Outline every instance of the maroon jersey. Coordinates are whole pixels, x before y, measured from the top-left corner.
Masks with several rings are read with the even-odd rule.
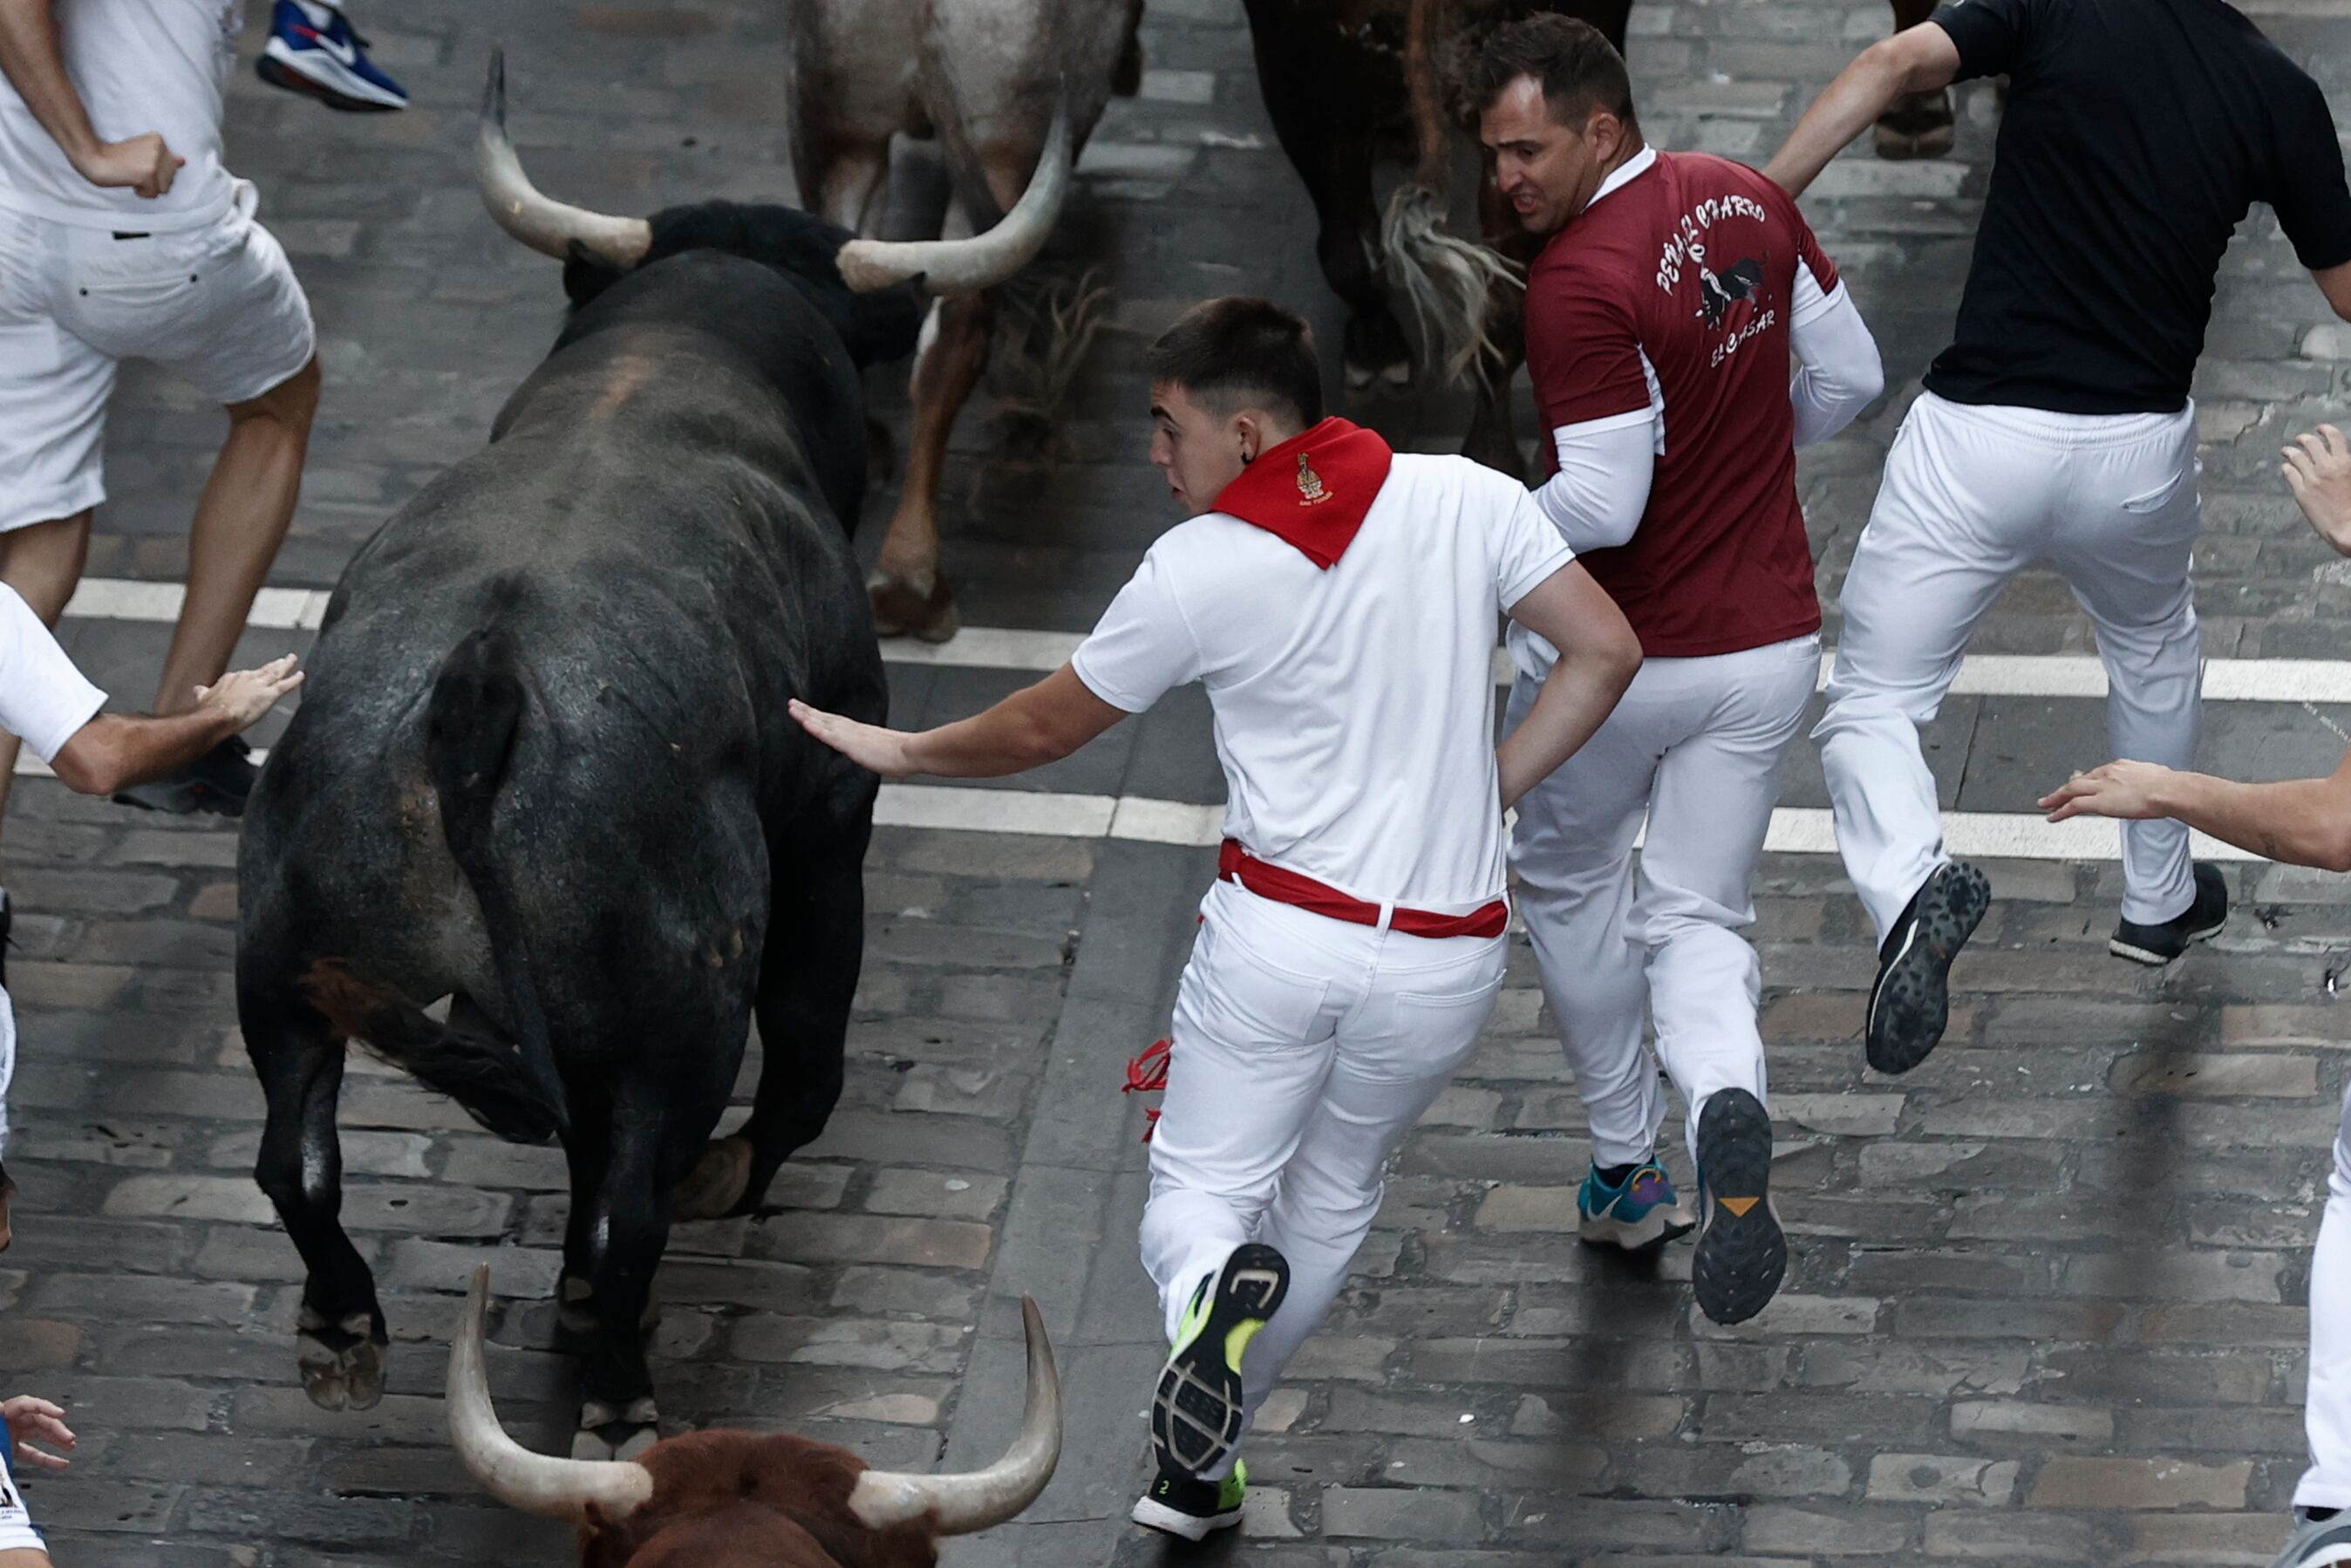
[[[1578,558],[1621,607],[1650,657],[1703,656],[1745,650],[1816,632],[1821,624],[1811,556],[1794,483],[1793,418],[1789,394],[1791,322],[1824,307],[1838,277],[1790,197],[1756,170],[1712,155],[1657,153],[1654,163],[1598,199],[1552,237],[1529,274],[1526,302],[1527,358],[1545,430],[1546,472],[1558,468],[1551,432],[1655,410],[1663,430],[1646,511],[1630,542]]]

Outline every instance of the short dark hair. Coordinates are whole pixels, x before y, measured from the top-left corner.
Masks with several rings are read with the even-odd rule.
[[[1637,128],[1626,66],[1621,54],[1597,28],[1582,20],[1552,12],[1522,18],[1495,29],[1479,48],[1469,68],[1469,89],[1476,110],[1489,108],[1515,79],[1531,76],[1539,81],[1553,118],[1562,123],[1578,128],[1593,112],[1606,110],[1629,128]]]
[[[1179,385],[1196,402],[1223,416],[1247,406],[1259,406],[1270,414],[1293,417],[1301,431],[1321,422],[1324,413],[1320,368],[1309,326],[1300,316],[1266,298],[1233,296],[1210,299],[1186,310],[1152,343],[1145,360],[1152,381]]]

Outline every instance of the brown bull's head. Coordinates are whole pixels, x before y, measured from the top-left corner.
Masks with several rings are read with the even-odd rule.
[[[1060,1392],[1051,1350],[1033,1301],[1022,1300],[1029,1366],[1021,1430],[1002,1458],[984,1470],[954,1476],[876,1471],[846,1449],[795,1437],[717,1430],[662,1440],[635,1461],[583,1461],[540,1455],[523,1448],[503,1431],[492,1404],[482,1356],[490,1269],[476,1270],[451,1349],[446,1404],[452,1441],[469,1471],[496,1498],[520,1510],[579,1523],[582,1568],[933,1568],[937,1538],[984,1530],[1016,1515],[1043,1490],[1058,1461],[1061,1432]]]

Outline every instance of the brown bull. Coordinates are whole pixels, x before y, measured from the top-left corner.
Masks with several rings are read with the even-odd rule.
[[[847,1449],[789,1435],[712,1430],[667,1438],[631,1461],[560,1459],[524,1449],[505,1432],[493,1407],[482,1355],[490,1269],[478,1266],[452,1345],[446,1390],[451,1439],[470,1473],[502,1501],[528,1512],[577,1523],[582,1568],[934,1568],[939,1538],[985,1530],[1018,1515],[1044,1490],[1057,1464],[1061,1437],[1061,1398],[1052,1353],[1033,1300],[1023,1299],[1028,1387],[1020,1431],[1002,1458],[984,1470],[958,1475],[901,1474],[872,1469]]]

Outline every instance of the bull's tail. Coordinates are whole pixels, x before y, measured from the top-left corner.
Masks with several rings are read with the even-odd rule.
[[[1393,192],[1383,214],[1380,237],[1381,268],[1391,287],[1403,298],[1420,330],[1424,360],[1448,383],[1461,382],[1495,350],[1489,329],[1489,298],[1494,288],[1519,286],[1520,279],[1514,265],[1489,246],[1456,236],[1445,226],[1450,201],[1450,119],[1444,101],[1435,40],[1446,28],[1445,0],[1414,0],[1408,14],[1404,67],[1416,152],[1414,177]]]
[[[486,1126],[505,1136],[541,1141],[566,1129],[569,1116],[545,1014],[524,947],[521,925],[492,836],[491,813],[526,707],[526,693],[510,642],[495,631],[475,631],[443,661],[429,701],[426,747],[446,843],[482,906],[491,951],[517,1047],[513,1050],[447,1030],[398,1051],[377,1048],[432,1087],[450,1094]],[[498,1108],[496,1122],[484,1113],[493,1103]]]

